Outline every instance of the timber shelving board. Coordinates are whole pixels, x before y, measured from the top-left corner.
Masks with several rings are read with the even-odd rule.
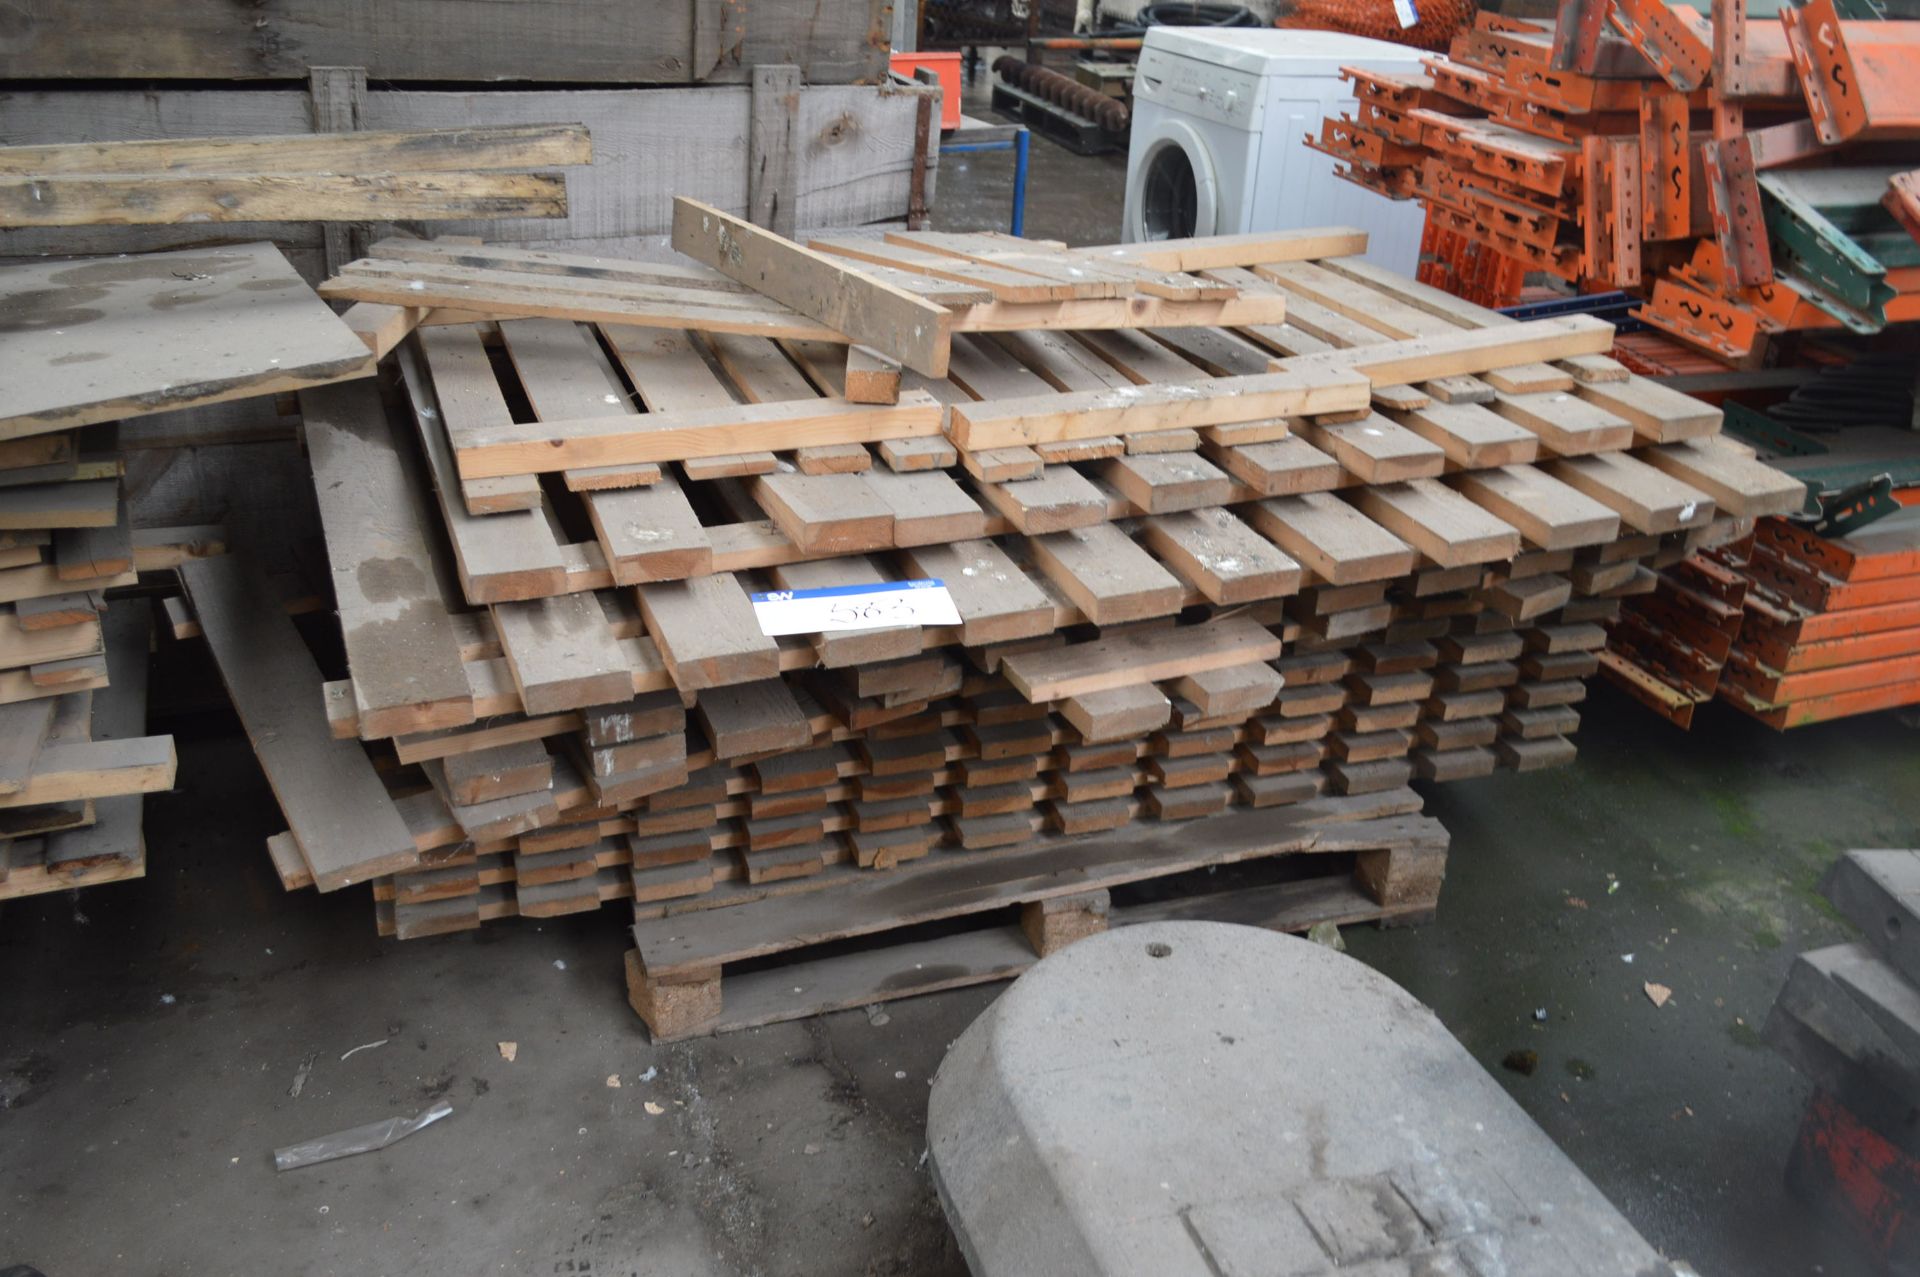
[[[36,263],[0,267],[0,309],[21,314],[0,345],[0,384],[8,388],[0,410],[0,438],[11,438],[206,403],[257,396],[371,374],[374,361],[366,345],[324,305],[272,244],[259,243],[92,261]]]

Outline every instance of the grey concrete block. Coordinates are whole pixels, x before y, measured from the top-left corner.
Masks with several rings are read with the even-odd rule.
[[[969,1264],[979,1277],[1034,1273],[1223,1277],[1371,1273],[1619,1275],[1653,1277],[1674,1272],[1420,1003],[1374,970],[1320,946],[1265,930],[1214,923],[1156,923],[1085,938],[1030,970],[962,1035],[943,1062],[930,1098],[929,1141],[936,1185]]]

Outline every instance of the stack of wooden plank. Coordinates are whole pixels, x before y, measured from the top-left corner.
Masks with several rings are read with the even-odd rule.
[[[1656,608],[1635,602],[1615,629],[1613,649],[1604,656],[1609,677],[1683,727],[1689,725],[1696,707],[1716,697],[1780,730],[1920,702],[1920,514],[1906,508],[1851,532],[1827,535],[1779,518],[1762,519],[1750,536],[1694,556],[1662,574]]]
[[[107,592],[133,586],[141,569],[162,569],[219,546],[217,529],[134,529],[126,516],[115,422],[164,409],[280,390],[372,371],[369,347],[321,304],[271,245],[248,246],[146,257],[18,265],[0,271],[0,386],[0,630],[0,898],[137,876],[144,871],[140,795],[173,785],[172,738],[145,736],[148,618],[145,600],[107,601]]]
[[[1920,1095],[1920,969],[1912,937],[1920,923],[1920,852],[1909,850],[1853,850],[1834,863],[1821,883],[1821,892],[1858,931],[1859,941],[1799,954],[1765,1023],[1764,1038],[1814,1086],[1786,1170],[1787,1187],[1844,1235],[1852,1235],[1879,1268],[1897,1272],[1920,1255],[1909,1231],[1893,1225],[1919,1206],[1920,1148],[1909,1116]]]
[[[349,673],[328,683],[264,582],[234,558],[187,563],[186,589],[290,824],[270,845],[286,884],[331,889],[372,879],[381,931],[407,938],[632,899],[638,917],[635,1004],[666,1034],[709,1023],[726,962],[920,920],[1022,902],[1038,935],[1108,915],[1106,898],[1048,910],[1047,900],[1182,868],[1338,849],[1354,873],[1282,908],[1289,926],[1431,911],[1445,845],[1406,784],[1563,763],[1605,623],[1660,563],[1778,506],[1778,476],[1717,435],[1718,413],[1634,377],[1605,357],[1612,327],[1583,317],[1520,324],[1365,264],[1359,233],[1333,230],[1076,250],[997,237],[919,234],[798,246],[691,205],[676,243],[717,270],[415,243],[390,245],[322,290],[370,306],[414,296],[386,396],[366,381],[300,395]],[[883,608],[850,627],[770,634],[761,612],[780,593],[865,588],[937,580],[955,611],[935,623]],[[972,979],[1008,970],[1006,954],[982,938]],[[784,1004],[793,1015],[854,994],[842,972],[829,995]]]
[[[1418,76],[1347,69],[1358,100],[1350,115],[1327,119],[1307,143],[1341,160],[1340,175],[1391,198],[1423,201],[1435,241],[1456,237],[1589,292],[1623,288],[1647,298],[1640,318],[1724,360],[1745,360],[1774,335],[1813,328],[1875,333],[1890,323],[1920,319],[1920,243],[1901,221],[1913,208],[1897,140],[1920,137],[1911,77],[1896,69],[1915,47],[1920,23],[1843,19],[1831,0],[1781,8],[1778,22],[1750,18],[1738,3],[1714,3],[1711,16],[1664,0],[1562,0],[1555,22],[1483,14]]]

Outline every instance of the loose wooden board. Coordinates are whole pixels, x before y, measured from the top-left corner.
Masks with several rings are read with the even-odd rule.
[[[828,399],[553,422],[536,422],[482,427],[467,431],[455,450],[460,474],[467,478],[549,472],[580,466],[669,461],[791,448],[804,444],[865,443],[916,437],[938,437],[941,432],[941,406],[925,392],[904,392],[897,405],[854,405]]]
[[[269,590],[248,564],[232,555],[184,562],[180,573],[218,666],[253,747],[319,889],[329,891],[420,865],[413,837],[359,743],[334,738],[320,693],[321,674],[291,622],[279,609],[265,605]]]
[[[280,392],[372,374],[374,361],[368,347],[326,307],[272,245],[261,243],[86,262],[59,261],[10,266],[0,271],[0,379],[8,391],[0,410],[0,440],[207,403]]]
[[[238,176],[203,176],[179,174],[111,176],[0,177],[0,228],[158,225],[322,221],[364,221],[382,217],[420,219],[565,218],[567,210],[565,178],[556,174],[463,173],[387,174],[267,173]]]
[[[930,377],[946,374],[953,319],[949,311],[861,272],[843,259],[816,252],[695,200],[675,199],[673,248],[820,322],[855,343],[863,344]]]
[[[1234,423],[1303,414],[1355,410],[1368,406],[1368,381],[1349,370],[1313,369],[1303,376],[1285,373],[1219,378],[1169,385],[1140,386],[953,405],[949,433],[956,445],[968,450]]]
[[[204,138],[155,138],[136,140],[0,147],[0,176],[33,178],[57,175],[154,175],[163,173],[241,176],[268,173],[383,173],[472,172],[589,164],[593,157],[587,129],[579,124],[512,124],[437,130],[401,130]]]

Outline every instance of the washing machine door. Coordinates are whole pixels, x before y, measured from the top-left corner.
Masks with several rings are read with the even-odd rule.
[[[1199,132],[1183,120],[1166,120],[1157,125],[1144,140],[1136,138],[1131,145],[1142,150],[1131,160],[1124,240],[1131,242],[1172,239],[1216,234],[1220,193],[1212,155]]]

